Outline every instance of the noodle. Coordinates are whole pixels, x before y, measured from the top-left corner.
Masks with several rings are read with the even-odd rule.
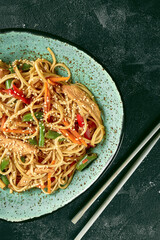
[[[10,161],[3,170],[0,169],[0,174],[6,176],[9,182],[10,191],[22,192],[37,187],[41,189],[46,194],[50,194],[60,188],[64,190],[70,183],[76,170],[76,164],[86,153],[89,146],[93,147],[101,142],[105,133],[99,109],[90,91],[83,85],[79,83],[71,84],[71,73],[69,68],[63,63],[57,63],[54,53],[48,48],[52,58],[52,63],[44,59],[38,59],[35,61],[21,60],[15,60],[10,67],[14,70],[11,74],[6,67],[6,74],[0,78],[0,122],[1,126],[0,139],[0,167],[4,161]],[[67,77],[59,76],[56,71],[59,68],[63,68],[67,74]],[[10,88],[6,90],[5,85],[8,80],[12,81]],[[48,133],[57,134],[56,137],[46,137]],[[78,116],[81,116],[84,122],[78,123]],[[72,87],[75,87],[78,95],[75,98],[75,89],[72,93]],[[25,64],[30,67],[26,70],[22,70]],[[23,120],[29,114],[30,120]],[[6,139],[9,143],[5,143]]]

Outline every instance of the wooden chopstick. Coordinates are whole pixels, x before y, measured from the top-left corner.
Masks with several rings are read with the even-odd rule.
[[[160,137],[160,132],[157,131],[160,129],[160,122],[150,133],[142,142],[136,149],[140,149],[143,147],[139,147],[143,145],[143,146],[151,139],[154,134],[156,134],[156,135],[148,145],[144,151],[143,149],[143,151],[131,167],[120,181],[109,195],[107,198],[94,214],[91,218],[79,233],[75,239],[73,240],[80,240],[88,230],[93,224],[103,211],[108,205],[119,191],[122,187],[135,171],[139,165],[140,165],[143,160],[148,154],[153,147],[159,139]],[[134,149],[134,152],[127,158],[127,160],[131,158],[129,157],[132,156],[131,159],[136,155]],[[138,150],[138,152],[136,151],[137,153],[141,150]],[[158,134],[155,133],[159,132],[158,133]],[[119,170],[121,168],[120,166]],[[122,171],[121,169],[120,173]],[[113,178],[114,179],[115,179],[115,177]],[[112,179],[112,177],[110,178]],[[113,180],[111,181],[112,182]],[[97,197],[96,198],[97,200]],[[73,222],[73,219],[72,220]]]
[[[115,172],[103,185],[98,191],[87,203],[73,218],[71,221],[72,221],[72,223],[76,224],[83,215],[96,200],[101,194],[114,180],[122,171],[130,162],[144,146],[152,137],[160,128],[160,123],[158,123],[154,128],[145,138],[140,144],[129,156],[123,163]]]
[[[93,224],[100,215],[112,200],[122,187],[135,171],[140,164],[150,151],[159,139],[160,137],[160,132],[159,132],[150,143],[138,158],[132,166],[127,172],[124,176],[111,193],[106,199],[103,203],[94,214],[83,228],[79,233],[74,240],[80,240],[88,230]]]

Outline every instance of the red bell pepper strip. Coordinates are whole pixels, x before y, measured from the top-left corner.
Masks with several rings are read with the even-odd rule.
[[[26,104],[29,104],[30,103],[30,99],[25,98],[23,93],[22,96],[19,92],[22,91],[18,89],[18,92],[16,90],[10,89],[4,89],[6,90],[1,90],[1,91],[11,95],[15,98],[20,100]]]
[[[90,120],[86,123],[88,124],[86,132],[84,133],[84,137],[88,139],[89,140],[93,139],[92,138],[92,134],[93,135],[95,128],[96,130],[96,124],[92,121]],[[78,124],[81,128],[82,127],[84,126],[84,121],[83,117],[79,114],[77,114],[77,118]]]
[[[96,125],[93,121],[89,120],[88,122],[88,126],[86,132],[84,133],[84,137],[90,140],[92,139],[92,136],[96,128]]]
[[[80,127],[83,127],[84,125],[84,121],[83,117],[79,114],[77,114],[77,120]]]
[[[24,95],[22,90],[21,90],[18,88],[13,84],[13,89],[18,95],[18,93],[23,96]]]

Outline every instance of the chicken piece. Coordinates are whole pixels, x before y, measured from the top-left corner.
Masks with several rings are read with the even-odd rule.
[[[31,181],[33,179],[30,179],[26,177],[23,176],[20,181],[19,181],[17,185],[18,187],[22,187],[28,185]],[[26,174],[27,175],[29,176],[30,174],[30,170],[28,170]]]
[[[0,136],[0,146],[2,146],[10,150],[11,151],[18,153],[22,156],[25,155],[30,154],[34,153],[32,154],[36,154],[38,153],[38,149],[37,149],[33,146],[30,145],[30,144],[22,142],[21,140],[6,138],[5,136],[1,135]]]
[[[2,68],[0,68],[0,78],[2,78],[6,75],[10,73],[10,71],[6,69]]]
[[[80,106],[86,109],[89,113],[97,122],[101,124],[102,122],[101,117],[101,113],[97,104],[88,97],[87,93],[86,93],[82,90],[76,85],[74,84],[70,84],[72,85],[63,85],[62,88],[63,92],[68,95],[68,97],[74,101]]]

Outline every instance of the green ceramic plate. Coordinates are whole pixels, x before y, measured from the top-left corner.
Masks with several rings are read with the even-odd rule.
[[[91,57],[83,51],[76,47],[62,40],[58,40],[56,37],[33,32],[17,31],[6,31],[2,30],[0,36],[0,57],[3,61],[10,62],[16,59],[27,59],[34,60],[39,57],[45,58],[51,61],[51,58],[46,48],[49,47],[54,51],[59,62],[64,62],[71,70],[73,81],[77,81],[82,83],[88,87],[93,92],[102,111],[104,122],[106,129],[106,137],[103,143],[99,144],[94,151],[98,153],[99,156],[97,160],[82,172],[77,172],[68,188],[64,190],[59,190],[55,193],[51,195],[45,195],[38,189],[31,190],[20,194],[16,193],[10,194],[8,190],[0,190],[0,218],[10,221],[21,221],[40,216],[53,211],[65,205],[77,197],[92,185],[107,167],[117,150],[120,142],[123,122],[123,106],[121,98],[116,86],[112,79],[105,69]]]

